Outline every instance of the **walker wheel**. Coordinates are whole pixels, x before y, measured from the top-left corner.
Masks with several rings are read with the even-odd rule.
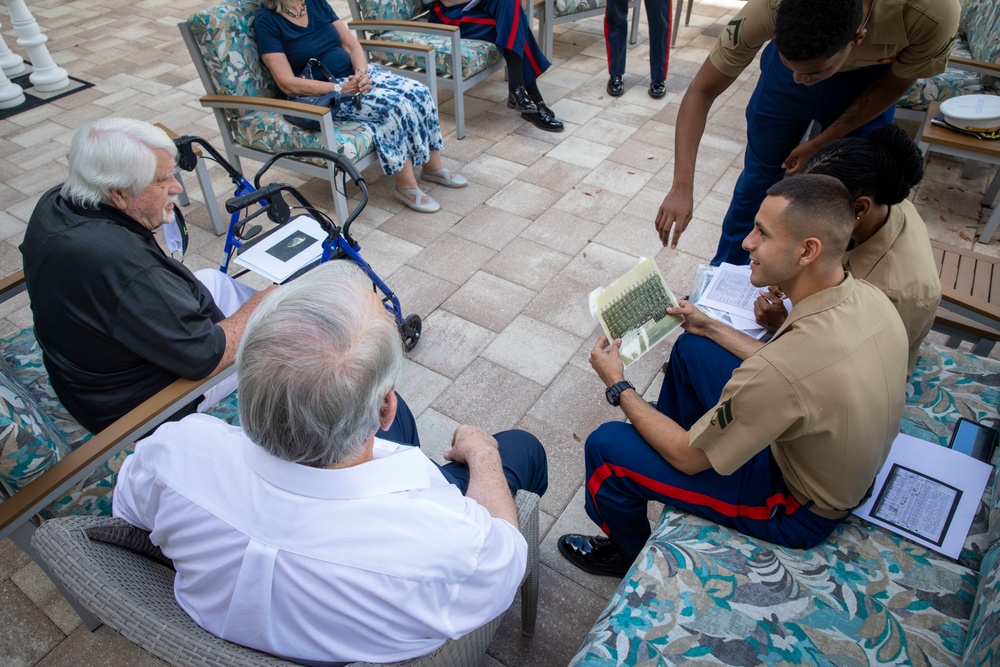
[[[406,317],[399,326],[400,333],[403,341],[404,348],[407,352],[412,350],[419,341],[422,329],[422,322],[420,316],[413,314]]]

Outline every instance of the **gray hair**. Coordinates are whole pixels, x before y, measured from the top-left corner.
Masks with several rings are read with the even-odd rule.
[[[359,456],[367,440],[379,427],[380,413],[401,372],[403,353],[397,324],[376,298],[372,299],[371,288],[358,268],[350,262],[332,261],[321,265],[268,296],[254,311],[243,333],[236,357],[239,382],[239,412],[242,427],[252,441],[277,458],[321,468]]]
[[[73,137],[69,157],[69,175],[61,190],[62,196],[83,207],[96,208],[99,204],[108,202],[111,189],[128,190],[136,197],[151,184],[156,176],[157,156],[155,151],[163,150],[176,159],[176,146],[164,131],[148,123],[126,118],[108,118],[95,121],[84,126]]]

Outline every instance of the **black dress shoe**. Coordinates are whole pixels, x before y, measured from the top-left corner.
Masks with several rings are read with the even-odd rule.
[[[591,574],[603,576],[610,576],[622,578],[626,575],[632,563],[609,538],[598,536],[590,536],[570,534],[561,536],[557,543],[560,553],[575,566]]]
[[[661,98],[665,96],[666,91],[665,86],[665,82],[652,82],[649,87],[648,91],[650,96],[654,98]]]
[[[545,131],[554,132],[560,132],[564,130],[564,125],[555,115],[553,111],[543,102],[536,103],[538,111],[535,114],[523,113],[522,117],[529,121],[538,128]]]
[[[509,93],[507,104],[508,108],[514,109],[523,113],[538,114],[538,107],[528,94],[525,88],[522,86],[516,88]]]
[[[624,85],[623,76],[610,76],[606,89],[608,94],[614,97],[621,96],[624,92]]]

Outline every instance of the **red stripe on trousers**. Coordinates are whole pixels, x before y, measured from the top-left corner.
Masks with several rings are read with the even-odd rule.
[[[778,505],[784,505],[789,513],[794,513],[800,506],[797,500],[791,495],[775,494],[765,500],[765,506],[751,506],[729,503],[707,495],[668,485],[620,466],[605,464],[594,472],[586,485],[597,508],[597,494],[603,482],[612,475],[629,479],[663,496],[691,504],[706,507],[728,517],[742,517],[758,520],[767,520],[771,518],[773,508]]]
[[[609,71],[609,75],[611,68],[611,54],[610,43],[608,39],[608,34],[609,32],[608,27],[607,16],[605,13],[604,28],[604,35],[606,47],[606,54],[608,65]]]
[[[446,17],[439,3],[435,3],[434,8],[435,12],[438,17],[444,24],[454,26],[463,23],[471,23],[487,25],[495,25],[496,23],[495,19],[472,17],[464,17],[459,20],[450,19]]]
[[[513,50],[515,42],[519,23],[520,11],[520,0],[508,0],[515,4],[513,25],[512,26],[506,50]],[[527,52],[528,48],[524,48],[525,52]]]
[[[540,76],[542,74],[542,70],[533,57],[531,50],[526,45],[524,50],[524,54],[536,76]]]

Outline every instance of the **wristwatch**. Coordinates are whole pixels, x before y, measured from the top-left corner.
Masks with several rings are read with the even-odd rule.
[[[626,380],[617,383],[607,388],[605,393],[608,401],[612,406],[619,406],[621,393],[627,389],[635,389],[633,384]]]
[[[337,83],[336,82],[333,89],[335,93],[340,93],[342,92],[342,88],[341,84]]]

